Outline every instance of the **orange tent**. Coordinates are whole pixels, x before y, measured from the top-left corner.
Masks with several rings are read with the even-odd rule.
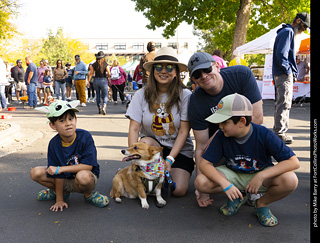
[[[310,43],[310,38],[306,38],[308,39],[303,39],[301,42],[299,49],[299,54],[310,54],[310,48],[311,50]]]

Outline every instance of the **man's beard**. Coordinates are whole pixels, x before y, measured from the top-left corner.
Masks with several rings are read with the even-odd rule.
[[[296,36],[301,34],[304,30],[303,24],[301,21],[301,23],[297,25],[293,28],[294,30],[294,35],[296,38]]]

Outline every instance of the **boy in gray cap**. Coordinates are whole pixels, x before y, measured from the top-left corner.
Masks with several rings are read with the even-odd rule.
[[[248,67],[239,65],[220,69],[214,58],[210,54],[203,52],[199,52],[192,55],[188,63],[188,67],[191,79],[199,86],[191,95],[188,114],[190,125],[194,133],[196,142],[195,157],[197,170],[197,175],[201,173],[199,169],[199,165],[203,154],[209,143],[209,138],[211,138],[218,129],[218,124],[213,124],[205,120],[209,116],[216,112],[218,103],[224,96],[235,93],[241,94],[247,97],[253,105],[253,110],[252,121],[257,124],[262,124],[263,120],[262,101],[261,95],[256,82],[254,75]],[[205,207],[211,204],[211,201],[208,194],[203,194],[196,191],[197,200],[200,207]]]
[[[251,120],[253,112],[251,103],[245,96],[237,94],[232,94],[223,98],[219,101],[217,110],[213,115],[209,116],[206,120],[213,123],[218,124],[220,128],[214,137],[203,157],[200,163],[200,169],[203,174],[197,176],[195,183],[197,190],[207,193],[217,193],[221,192],[225,193],[229,201],[220,208],[220,212],[226,216],[231,216],[237,213],[241,205],[247,201],[247,193],[252,193],[265,192],[263,196],[255,201],[254,208],[254,212],[262,226],[274,226],[278,224],[278,220],[270,211],[269,204],[282,199],[287,196],[295,190],[298,184],[298,179],[293,171],[299,168],[299,161],[297,157],[290,148],[285,145],[275,134],[266,127],[252,123]],[[279,163],[274,166],[271,156]],[[225,165],[217,166],[222,158]]]

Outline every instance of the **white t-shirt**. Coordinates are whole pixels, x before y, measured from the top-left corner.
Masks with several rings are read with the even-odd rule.
[[[165,104],[168,99],[167,94],[160,95],[160,104],[157,104],[157,113],[152,113],[150,112],[148,104],[145,99],[144,94],[144,88],[137,91],[134,96],[132,100],[126,113],[126,117],[133,120],[141,124],[140,137],[148,136],[157,139],[162,145],[167,147],[171,149],[177,137],[180,126],[180,121],[189,121],[188,116],[188,108],[191,91],[187,89],[183,89],[180,95],[180,101],[179,103],[180,109],[179,113],[176,105],[174,105],[171,110],[171,113],[168,114],[166,110],[166,104]],[[186,142],[180,153],[190,158],[194,157],[193,156],[193,143],[189,134],[187,138]]]

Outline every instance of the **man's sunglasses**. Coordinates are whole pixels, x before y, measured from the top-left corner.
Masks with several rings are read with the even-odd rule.
[[[199,79],[202,75],[202,71],[203,73],[207,73],[207,74],[212,72],[212,66],[208,67],[210,68],[196,70],[192,75],[195,79]]]
[[[157,72],[161,72],[165,66],[165,69],[165,70],[170,73],[172,72],[175,67],[175,65],[167,64],[168,65],[164,66],[161,64],[156,64],[155,63],[154,68]]]

